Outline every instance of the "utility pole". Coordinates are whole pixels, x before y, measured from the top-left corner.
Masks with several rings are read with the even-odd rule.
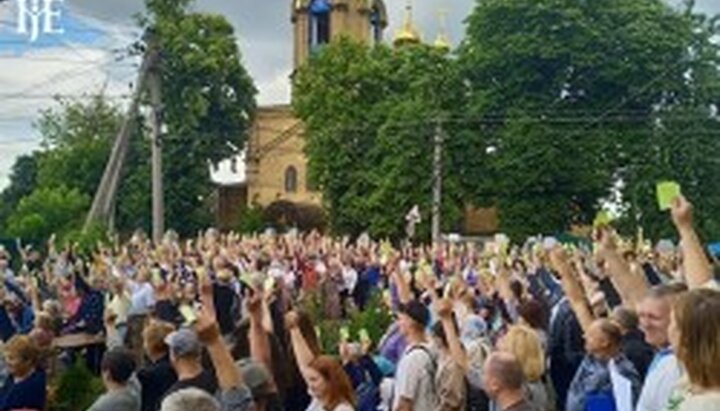
[[[443,129],[441,121],[438,119],[436,123],[434,139],[433,172],[433,190],[432,213],[432,241],[434,245],[439,245],[441,241],[441,215],[442,193],[442,163],[443,141]]]
[[[100,222],[108,224],[111,231],[113,230],[114,214],[117,193],[122,172],[129,148],[131,136],[135,128],[136,117],[141,98],[149,75],[150,69],[156,65],[159,55],[152,39],[152,33],[146,33],[150,46],[145,54],[138,74],[132,99],[124,120],[113,145],[112,150],[93,200],[92,205],[85,222],[84,230],[88,229],[93,222]]]
[[[164,198],[162,170],[162,130],[163,114],[161,88],[161,77],[160,68],[157,63],[150,70],[148,80],[148,84],[152,109],[150,119],[151,123],[152,141],[152,217],[153,224],[152,229],[152,236],[154,244],[159,244],[162,239],[164,231]]]

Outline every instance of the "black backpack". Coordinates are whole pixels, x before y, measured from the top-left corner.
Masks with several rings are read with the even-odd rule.
[[[490,400],[487,394],[482,388],[470,383],[470,381],[465,377],[466,393],[466,411],[488,411],[490,408]]]

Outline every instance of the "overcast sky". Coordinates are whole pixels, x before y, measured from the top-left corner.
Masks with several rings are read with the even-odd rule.
[[[52,105],[51,95],[58,94],[73,96],[105,89],[107,94],[119,102],[125,102],[130,92],[129,84],[134,78],[137,62],[127,59],[116,61],[113,51],[130,43],[138,34],[131,17],[142,9],[143,0],[65,0],[65,9],[58,23],[66,32],[62,35],[46,35],[30,45],[26,38],[17,34],[16,0],[0,0],[0,190],[6,185],[9,170],[17,155],[30,152],[37,147],[39,135],[30,127],[39,109]],[[290,17],[290,0],[197,0],[196,10],[224,14],[235,26],[244,61],[260,92],[258,97],[261,104],[284,103],[289,99],[289,76],[292,62],[292,43]],[[425,40],[432,41],[438,33],[439,25],[438,10],[447,9],[448,23],[451,39],[456,43],[464,33],[463,20],[471,10],[474,0],[415,0],[415,18]],[[385,37],[390,39],[402,20],[406,0],[386,0],[391,25]],[[720,0],[697,0],[698,8],[709,13],[720,13]]]

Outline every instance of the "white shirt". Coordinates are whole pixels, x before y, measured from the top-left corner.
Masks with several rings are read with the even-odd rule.
[[[313,400],[309,407],[305,411],[326,411],[320,402],[320,401],[313,397]],[[341,403],[332,410],[330,411],[355,411],[352,406],[347,403]]]
[[[671,353],[665,353],[661,352],[657,354],[655,359],[651,365],[645,380],[641,394],[636,407],[636,411],[656,411],[665,409],[671,396],[680,380],[681,376],[681,369],[675,355]]]
[[[405,351],[397,367],[392,409],[397,409],[402,398],[413,400],[413,411],[424,411],[433,410],[438,403],[437,398],[436,389],[434,381],[437,367],[435,363],[437,357],[428,344],[424,344],[425,349],[417,348],[417,346],[408,346]]]
[[[720,392],[716,391],[694,395],[691,395],[686,398],[680,406],[679,411],[711,411],[720,410]]]
[[[149,283],[140,283],[130,282],[131,298],[131,307],[128,313],[129,316],[136,315],[144,315],[151,312],[155,304],[155,299],[153,286]]]
[[[356,270],[352,267],[348,267],[343,269],[343,279],[344,287],[348,292],[352,293],[357,283],[358,278],[358,274]]]
[[[125,291],[121,294],[117,294],[112,296],[107,304],[107,308],[116,315],[116,324],[123,324],[127,322],[127,317],[130,310],[131,302],[129,295]]]

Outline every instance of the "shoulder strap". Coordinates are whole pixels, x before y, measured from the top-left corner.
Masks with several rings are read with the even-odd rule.
[[[435,357],[432,353],[426,346],[422,345],[414,345],[406,352],[409,354],[414,351],[420,351],[424,352],[429,360],[430,369],[426,368],[430,378],[430,385],[433,393],[436,393],[435,380],[437,369],[438,368],[437,363]]]
[[[423,345],[413,345],[407,352],[408,355],[414,351],[423,351],[427,356],[430,361],[433,370],[435,370],[437,367],[436,361],[435,357],[427,347]]]

